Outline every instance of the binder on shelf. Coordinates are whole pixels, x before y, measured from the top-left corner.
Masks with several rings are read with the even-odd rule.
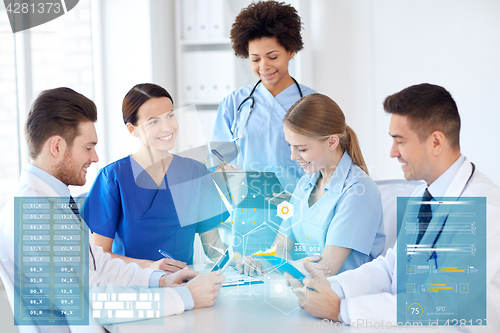
[[[229,94],[236,89],[235,84],[235,57],[232,50],[228,50],[226,51],[220,51],[223,53],[220,58],[225,65],[227,75],[224,76],[224,80],[222,86],[222,98]]]
[[[212,65],[209,70],[210,84],[210,99],[216,101],[221,99],[222,92],[221,77],[226,75],[224,67],[220,67],[221,63],[217,56],[217,51],[213,51],[208,55],[211,60]]]
[[[208,34],[210,39],[222,39],[225,37],[224,24],[224,0],[210,0],[210,13],[208,13],[209,21],[209,29]]]
[[[197,53],[193,52],[187,52],[183,54],[183,64],[182,68],[183,74],[180,79],[181,79],[183,98],[186,100],[195,100],[195,92],[197,84],[196,77],[197,79],[197,70],[196,66],[197,62]]]
[[[205,101],[209,99],[210,95],[209,88],[211,84],[211,80],[209,71],[211,66],[213,66],[213,64],[209,62],[212,60],[210,54],[213,52],[207,51],[199,51],[194,53],[196,56],[196,78],[197,84],[196,86],[194,99],[197,101]]]
[[[231,50],[226,50],[222,51],[212,51],[209,56],[210,60],[210,73],[209,73],[211,85],[210,86],[210,100],[220,102],[223,98],[234,90],[234,57]]]
[[[213,103],[218,104],[221,100],[235,89],[235,59],[231,50],[216,51],[195,51],[183,53],[182,74],[180,78],[180,82],[182,86],[182,98],[190,103]]]
[[[210,6],[211,0],[194,0],[195,2],[196,14],[195,23],[195,38],[200,39],[210,39],[209,32],[209,20],[210,12],[211,4]]]
[[[182,38],[187,40],[196,38],[195,29],[195,0],[184,0],[180,1],[181,5],[182,29]]]

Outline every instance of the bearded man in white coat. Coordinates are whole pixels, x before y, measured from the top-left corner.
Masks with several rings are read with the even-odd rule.
[[[22,170],[16,194],[10,199],[0,215],[0,275],[5,285],[10,304],[14,307],[14,281],[15,269],[14,244],[20,240],[14,240],[14,197],[61,197],[70,198],[69,185],[85,185],[87,168],[98,159],[95,149],[97,142],[97,136],[94,123],[97,119],[97,111],[94,103],[84,96],[68,88],[58,88],[42,92],[33,103],[26,122],[25,131],[31,162]],[[218,271],[201,275],[187,268],[172,274],[152,269],[143,269],[134,263],[128,264],[119,259],[113,259],[99,247],[93,245],[93,237],[89,237],[89,286],[117,286],[164,287],[164,315],[179,314],[186,310],[213,305],[225,278]],[[81,328],[62,326],[17,326],[22,331],[66,331],[81,330]],[[97,331],[101,327],[89,327],[90,331]]]
[[[401,163],[405,179],[410,180],[425,180],[425,184],[415,190],[412,196],[421,197],[427,190],[434,197],[487,197],[486,271],[487,305],[487,319],[496,321],[500,316],[500,188],[479,171],[475,167],[460,151],[459,135],[460,129],[460,119],[455,102],[449,92],[439,86],[428,84],[412,86],[386,98],[384,102],[384,110],[391,114],[389,134],[393,137],[393,144],[390,155]],[[292,282],[296,294],[299,298],[299,305],[308,312],[317,317],[343,322],[347,324],[367,322],[376,323],[389,323],[393,326],[397,325],[397,244],[384,257],[380,257],[354,270],[344,272],[334,277],[326,279],[320,270],[314,271],[310,264],[306,262],[306,268],[311,272],[312,277],[304,279],[304,287],[296,280]],[[436,233],[422,231],[423,239],[436,238]],[[475,305],[466,303],[465,307]]]

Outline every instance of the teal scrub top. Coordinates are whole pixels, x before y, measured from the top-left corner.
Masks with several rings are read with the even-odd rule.
[[[283,118],[290,107],[301,98],[296,84],[291,85],[274,97],[261,82],[253,94],[255,102],[250,118],[248,115],[251,102],[247,101],[242,107],[238,117],[235,134],[232,130],[239,105],[250,93],[255,84],[247,85],[235,91],[223,99],[219,107],[212,138],[212,142],[232,142],[233,136],[243,135],[241,139],[235,141],[241,150],[235,161],[227,163],[238,165],[239,170],[251,170],[275,172],[285,190],[292,193],[298,181],[304,173],[298,162],[290,160],[290,148],[285,140],[283,128]],[[300,85],[304,97],[316,92],[304,85]],[[248,117],[248,121],[244,132],[242,129]]]
[[[290,202],[293,206],[294,212],[292,217],[282,222],[279,232],[296,241],[293,256],[297,259],[308,256],[320,255],[326,245],[330,245],[352,249],[339,272],[356,268],[378,256],[382,253],[385,243],[382,215],[381,195],[376,184],[366,173],[353,163],[348,153],[344,153],[328,184],[325,188],[325,194],[309,208],[309,198],[320,176],[320,172],[303,176],[298,183]]]

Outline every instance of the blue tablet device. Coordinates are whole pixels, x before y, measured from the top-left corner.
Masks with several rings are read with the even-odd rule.
[[[277,268],[277,270],[283,274],[285,273],[285,272],[289,274],[293,277],[297,279],[302,282],[303,280],[306,276],[302,273],[296,268],[288,262],[285,261],[282,265]]]
[[[260,258],[264,259],[274,266],[277,266],[277,270],[282,274],[287,273],[302,282],[303,280],[306,276],[286,260],[282,258],[274,256],[275,255],[261,255]]]

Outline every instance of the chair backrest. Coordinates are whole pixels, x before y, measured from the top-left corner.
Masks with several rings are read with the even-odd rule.
[[[417,186],[419,186],[425,183],[421,181],[410,181],[399,179],[392,180],[381,180],[375,181],[381,194],[383,211],[383,217],[384,229],[386,236],[385,246],[382,255],[385,255],[388,249],[393,247],[397,238],[397,197],[410,197]]]

